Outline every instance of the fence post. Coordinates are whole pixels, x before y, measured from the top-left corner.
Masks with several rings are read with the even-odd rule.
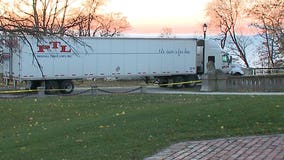
[[[215,73],[207,73],[208,74],[204,74],[202,77],[202,85],[200,91],[210,92],[215,91],[216,91],[216,83],[217,79],[215,78],[217,78]]]
[[[141,86],[141,90],[140,93],[143,93],[141,94],[146,93],[147,93],[147,88],[145,86]]]
[[[93,95],[97,95],[98,89],[96,85],[92,85],[91,88],[91,94]]]
[[[38,97],[44,97],[45,95],[45,87],[37,87],[38,95]]]

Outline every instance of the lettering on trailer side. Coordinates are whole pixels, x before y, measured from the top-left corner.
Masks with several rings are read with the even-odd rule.
[[[43,50],[47,50],[50,49],[50,46],[46,45],[38,45],[38,53],[42,53],[46,51]]]
[[[158,50],[158,54],[174,54],[180,56],[182,54],[191,54],[191,51],[190,50],[186,48],[182,49],[181,48],[175,49],[169,49],[161,48]]]
[[[50,41],[49,44],[38,45],[38,51],[36,52],[41,53],[46,53],[48,51],[53,51],[61,53],[68,53],[72,52],[72,49],[65,44],[60,43],[62,42],[56,41]]]

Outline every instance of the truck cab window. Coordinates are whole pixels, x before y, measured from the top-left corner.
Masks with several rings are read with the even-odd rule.
[[[215,56],[208,56],[208,62],[211,61],[214,63],[215,63]]]
[[[222,55],[222,61],[224,62],[228,62],[229,60],[229,59],[228,55]]]

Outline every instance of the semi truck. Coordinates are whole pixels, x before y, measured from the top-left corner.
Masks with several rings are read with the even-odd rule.
[[[63,93],[71,93],[74,89],[73,80],[84,79],[94,79],[110,77],[120,79],[132,79],[142,78],[146,80],[154,79],[160,86],[165,86],[173,81],[173,87],[182,87],[189,84],[183,84],[178,82],[191,81],[198,79],[198,76],[207,73],[206,65],[209,61],[214,62],[215,68],[225,73],[238,74],[242,74],[242,71],[232,67],[232,63],[229,54],[222,51],[217,44],[209,40],[208,41],[200,40],[196,38],[112,38],[78,37],[61,37],[51,36],[37,37],[30,35],[24,36],[10,37],[2,37],[0,44],[0,57],[3,69],[3,77],[6,82],[12,81],[15,82],[25,82],[27,89],[36,89],[37,87],[44,86],[46,90],[58,89]]]

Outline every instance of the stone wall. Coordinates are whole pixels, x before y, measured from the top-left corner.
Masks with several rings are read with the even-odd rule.
[[[251,76],[235,76],[219,74],[214,73],[216,74],[207,74],[202,77],[202,84],[201,91],[205,91],[234,92],[279,92],[284,91],[284,75],[273,75]]]

